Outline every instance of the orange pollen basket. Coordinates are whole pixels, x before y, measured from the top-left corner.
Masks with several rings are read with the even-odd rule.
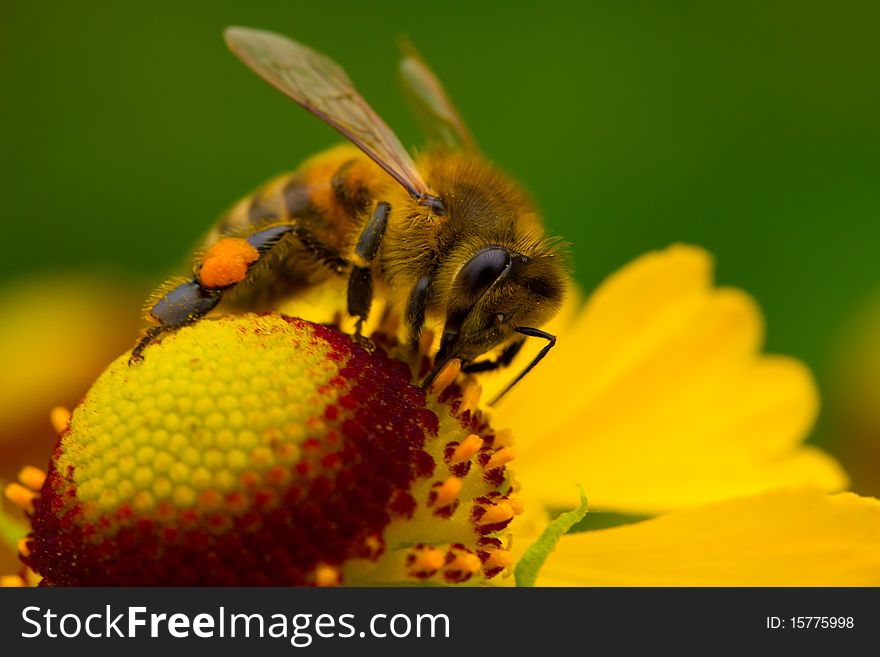
[[[210,247],[203,257],[198,274],[200,282],[207,288],[221,288],[240,282],[246,277],[249,265],[257,261],[259,257],[258,251],[247,240],[240,238],[222,238]]]

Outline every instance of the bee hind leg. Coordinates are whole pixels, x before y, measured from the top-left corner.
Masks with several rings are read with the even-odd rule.
[[[373,284],[370,266],[377,254],[386,228],[391,206],[385,202],[378,202],[370,218],[359,237],[354,250],[354,260],[349,279],[347,297],[347,308],[350,315],[357,318],[355,328],[355,338],[360,340],[362,327],[369,314],[373,295]]]
[[[224,237],[209,248],[202,259],[197,272],[191,279],[174,287],[160,298],[149,310],[148,317],[154,324],[143,335],[132,351],[128,365],[144,360],[144,350],[162,334],[195,322],[212,310],[220,301],[224,293],[245,279],[249,270],[285,236],[292,233],[299,235],[303,231],[296,223],[275,225],[256,232],[246,238]]]

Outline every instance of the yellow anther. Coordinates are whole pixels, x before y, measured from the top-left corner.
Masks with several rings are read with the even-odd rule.
[[[485,470],[491,470],[500,467],[513,460],[516,456],[516,450],[512,447],[504,447],[495,451],[485,466]]]
[[[507,550],[494,549],[496,550],[489,550],[489,556],[483,565],[487,570],[499,568],[508,568],[513,564],[514,560],[512,555]]]
[[[454,465],[470,459],[481,449],[484,443],[483,439],[475,434],[471,434],[460,443],[455,449],[450,459],[450,464]]]
[[[33,491],[37,492],[41,490],[46,478],[46,473],[42,470],[33,466],[26,466],[21,469],[18,475],[19,481],[25,486]]]
[[[66,430],[72,414],[70,410],[62,406],[57,406],[50,410],[50,422],[55,432],[59,434]]]
[[[487,508],[485,513],[479,519],[479,524],[493,524],[507,521],[513,518],[515,514],[514,510],[508,502],[502,502],[494,506]]]
[[[33,500],[37,497],[37,493],[18,483],[14,482],[8,484],[4,491],[6,498],[21,509],[28,511],[32,510],[33,506]]]
[[[329,586],[338,586],[341,581],[341,574],[338,568],[324,564],[323,564],[316,567],[315,572],[315,582],[316,586],[324,587]]]
[[[461,403],[459,409],[459,413],[463,413],[467,411],[473,412],[477,408],[482,392],[482,387],[477,383],[473,379],[469,378],[464,385]]]
[[[437,490],[437,496],[433,506],[442,507],[452,503],[458,496],[462,488],[462,480],[457,477],[449,477]]]
[[[411,566],[411,572],[418,574],[423,574],[428,575],[432,574],[442,567],[445,560],[445,556],[443,552],[436,548],[429,548],[419,550],[415,553],[413,562]]]
[[[42,577],[29,568],[25,568],[22,576],[24,580],[26,586],[35,587],[42,581]]]
[[[29,543],[29,539],[27,537],[18,539],[16,546],[19,556],[26,557],[30,555]]]
[[[432,395],[439,396],[449,385],[453,383],[460,373],[461,365],[460,359],[452,359],[443,367],[434,380],[431,385],[429,391]]]
[[[525,511],[524,504],[521,499],[513,497],[508,497],[507,503],[510,505],[513,510],[515,515],[520,515]]]
[[[0,588],[4,588],[23,587],[27,585],[23,578],[18,575],[5,575],[0,577]]]
[[[479,557],[472,553],[464,553],[457,556],[446,566],[445,570],[450,571],[461,571],[469,574],[473,574],[479,571],[482,565]]]
[[[381,539],[377,535],[372,535],[365,538],[363,544],[365,549],[372,558],[379,555],[383,546]]]
[[[513,433],[511,429],[505,428],[495,433],[494,439],[492,445],[497,449],[513,444]]]

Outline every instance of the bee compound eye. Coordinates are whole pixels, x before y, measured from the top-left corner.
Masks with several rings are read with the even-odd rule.
[[[472,293],[480,293],[490,286],[510,268],[511,261],[510,253],[505,249],[500,247],[487,247],[478,252],[464,265],[459,276],[460,280],[465,288]]]
[[[499,325],[504,323],[506,319],[506,315],[503,313],[497,313],[495,317],[495,325]]]

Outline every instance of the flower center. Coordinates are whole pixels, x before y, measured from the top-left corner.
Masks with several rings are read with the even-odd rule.
[[[41,494],[35,501],[26,563],[50,585],[313,585],[413,582],[478,583],[497,576],[511,564],[504,530],[520,510],[506,465],[514,456],[508,432],[495,432],[476,407],[475,388],[453,383],[438,397],[412,384],[410,368],[381,349],[370,350],[334,329],[279,315],[242,315],[203,321],[170,335],[147,352],[145,362],[129,367],[123,355],[96,382],[60,437]]]

